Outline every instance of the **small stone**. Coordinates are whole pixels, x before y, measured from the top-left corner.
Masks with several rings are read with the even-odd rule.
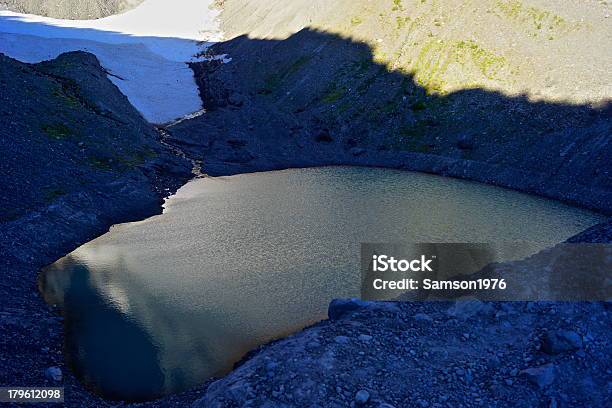
[[[267,363],[265,368],[266,368],[267,371],[272,371],[277,368],[279,364],[276,362],[272,361]]]
[[[50,380],[58,382],[62,381],[63,377],[62,372],[60,368],[55,366],[51,366],[53,367],[48,367],[45,371],[45,377]]]
[[[316,349],[320,347],[321,346],[320,342],[316,341],[317,340],[312,340],[306,344],[306,348],[310,350]]]
[[[473,375],[471,369],[468,369],[466,372],[465,377],[465,381],[467,384],[471,384],[473,381]]]
[[[242,106],[244,102],[244,97],[240,94],[235,92],[231,94],[228,99],[229,104],[235,106]]]
[[[344,336],[340,335],[335,337],[334,341],[339,344],[345,344],[349,343],[350,339],[346,336]]]
[[[419,399],[418,401],[417,399],[417,403],[420,407],[425,408],[429,407],[429,402],[423,399]]]
[[[326,129],[322,129],[322,130],[317,131],[315,135],[315,141],[329,143],[333,141],[332,137]]]
[[[366,149],[357,147],[354,147],[349,150],[352,155],[354,156],[358,156],[362,155],[366,153]]]
[[[513,380],[511,379],[506,379],[505,381],[506,385],[511,386],[513,384]]]
[[[474,149],[474,139],[473,135],[467,134],[463,134],[458,137],[457,144],[458,147],[463,150],[469,150]]]
[[[355,401],[357,405],[364,405],[369,401],[370,397],[370,395],[368,391],[364,390],[359,390],[355,395]]]
[[[368,342],[372,340],[372,336],[364,334],[360,334],[358,338],[359,340],[364,342]]]
[[[424,313],[417,313],[416,315],[415,313],[414,319],[418,321],[423,321],[430,322],[434,320],[428,315]]]
[[[555,374],[555,368],[553,364],[547,364],[545,365],[526,369],[521,371],[521,374],[525,375],[528,380],[540,388],[544,388],[552,384],[554,380]]]

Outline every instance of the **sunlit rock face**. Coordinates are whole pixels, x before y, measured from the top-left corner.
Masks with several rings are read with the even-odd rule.
[[[612,89],[606,75],[612,68],[612,60],[604,50],[612,37],[612,26],[609,22],[610,9],[606,2],[594,2],[588,6],[579,1],[521,0],[475,1],[456,0],[444,1],[398,0],[392,1],[346,0],[329,1],[325,0],[224,0],[221,26],[230,38],[247,33],[251,38],[284,39],[305,28],[316,29],[367,43],[373,48],[376,61],[402,73],[414,73],[417,83],[432,92],[444,93],[476,87],[499,91],[509,95],[526,94],[535,100],[583,102],[588,101],[596,102],[612,97]]]
[[[218,12],[211,8],[212,1],[184,0],[173,1],[147,0],[134,9],[124,13],[95,20],[74,20],[58,19],[8,11],[0,11],[0,52],[21,61],[33,63],[55,58],[62,53],[78,50],[87,51],[96,55],[112,81],[150,123],[165,123],[197,111],[201,109],[201,102],[192,72],[186,62],[197,60],[196,56],[207,47],[207,42],[218,40],[220,36],[216,20]]]
[[[95,19],[121,13],[129,10],[141,4],[144,0],[2,0],[0,3],[0,9],[4,9],[21,13],[32,14],[56,18],[67,19]]]

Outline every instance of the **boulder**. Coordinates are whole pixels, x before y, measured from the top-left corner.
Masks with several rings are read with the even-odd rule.
[[[553,355],[565,352],[578,350],[582,348],[583,342],[581,336],[574,331],[564,330],[559,330],[557,331],[549,331],[542,337],[541,348],[545,353]]]
[[[62,371],[59,367],[53,366],[47,368],[44,373],[46,378],[52,381],[58,382],[62,381],[63,378]]]
[[[369,401],[370,397],[370,395],[368,391],[364,390],[359,390],[355,395],[355,401],[356,405],[364,405]]]

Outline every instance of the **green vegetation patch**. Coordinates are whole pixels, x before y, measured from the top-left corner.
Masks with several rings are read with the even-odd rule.
[[[545,31],[549,39],[554,38],[553,34],[562,34],[582,27],[580,22],[571,22],[558,15],[551,11],[532,6],[527,6],[518,0],[498,0],[495,5],[498,16],[499,15],[525,25],[530,33],[535,36]]]
[[[45,201],[47,202],[51,202],[55,200],[57,198],[62,196],[66,194],[66,193],[67,192],[60,188],[56,187],[50,187],[43,189],[43,196]]]
[[[73,130],[69,128],[69,127],[62,123],[57,123],[53,124],[43,124],[40,129],[50,138],[57,140],[64,140],[74,135]]]
[[[148,160],[157,156],[157,152],[149,148],[145,148],[134,152],[130,152],[108,156],[103,153],[93,154],[86,161],[88,165],[98,170],[111,171],[111,170],[120,172],[130,170],[142,165]]]
[[[505,58],[483,48],[474,41],[468,40],[470,41],[459,41],[454,43],[454,55],[457,62],[465,64],[469,58],[473,64],[478,67],[482,74],[489,79],[493,79],[497,73],[498,69],[504,66],[506,62]]]
[[[321,100],[325,103],[333,103],[337,101],[342,98],[345,94],[346,90],[344,87],[337,87],[334,85],[327,90],[323,96]]]
[[[399,127],[397,138],[396,137],[394,148],[400,150],[405,150],[423,153],[427,153],[430,152],[431,148],[425,141],[427,135],[430,131],[426,121],[420,121],[413,125],[404,125]]]
[[[435,93],[444,93],[447,88],[446,75],[450,64],[455,63],[460,65],[466,73],[465,79],[474,78],[470,73],[470,68],[475,68],[486,78],[492,80],[497,79],[497,74],[506,64],[506,58],[484,48],[475,42],[470,40],[447,41],[440,39],[432,39],[423,46],[418,56],[413,62],[412,69],[417,84],[425,89],[428,94]]]
[[[311,60],[311,56],[301,56],[290,64],[283,67],[275,73],[269,76],[264,79],[264,86],[259,92],[266,95],[272,93],[278,89],[284,80],[296,73],[303,67]]]
[[[53,96],[59,100],[62,105],[72,108],[80,107],[80,103],[77,97],[66,92],[61,87],[57,87],[57,88],[53,90]]]

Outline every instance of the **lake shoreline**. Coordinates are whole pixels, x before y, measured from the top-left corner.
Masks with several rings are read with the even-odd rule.
[[[28,341],[33,341],[41,345],[41,349],[57,350],[58,355],[61,356],[61,347],[62,331],[61,326],[62,320],[57,317],[57,311],[47,314],[46,310],[50,310],[39,295],[37,289],[27,289],[31,295],[33,290],[35,296],[34,303],[39,305],[34,308],[39,311],[33,315],[47,316],[45,325],[54,335],[50,337],[45,337],[36,336]],[[82,406],[105,406],[109,402],[89,393],[65,366],[63,360],[56,360],[56,364],[63,369],[67,393],[72,393],[72,397],[68,396],[68,402]],[[171,402],[190,403],[201,399],[205,396],[207,387],[216,380],[212,379],[205,384],[190,391],[168,396],[158,400],[147,402],[147,406],[154,407],[158,406],[162,407]],[[161,201],[157,201],[157,203],[144,212],[141,208],[131,210],[127,213],[123,211],[120,219],[116,219],[119,223],[143,220],[162,212]],[[594,231],[596,238],[590,237],[597,242],[611,242],[612,238],[611,226],[612,222],[608,221],[589,228],[578,236]],[[245,356],[236,366],[241,366],[254,355],[258,355],[269,346],[264,344]],[[101,225],[96,228],[96,232],[92,235],[90,239],[103,234],[110,226],[118,222],[109,222],[106,227]],[[69,252],[82,243],[81,238],[73,241],[73,248],[66,246],[63,254],[58,256],[58,258]],[[308,327],[290,337],[298,336],[302,333],[308,333],[310,328]],[[37,324],[35,320],[28,318],[23,321],[27,324]],[[181,187],[177,183],[172,190],[166,191],[169,193]],[[233,171],[228,171],[225,175],[240,174]],[[37,379],[41,381],[40,373],[33,373]],[[37,359],[41,357],[38,352],[31,356]],[[279,339],[271,342],[270,346],[283,340]],[[268,171],[268,168],[252,170],[255,171]],[[324,320],[322,324],[329,324]],[[319,326],[321,322],[314,326]],[[15,296],[14,292],[11,297]],[[24,315],[20,314],[12,316]]]
[[[422,173],[359,167],[323,167],[266,172],[192,180],[164,203],[164,213],[139,222],[115,225],[109,232],[83,245],[45,269],[40,278],[41,290],[47,302],[63,310],[67,358],[83,380],[105,397],[138,400],[166,393],[180,392],[230,369],[233,363],[250,349],[319,321],[324,316],[331,299],[359,296],[360,269],[359,243],[376,242],[490,242],[468,261],[462,255],[436,251],[441,263],[434,274],[416,275],[438,279],[454,276],[441,265],[450,264],[465,275],[475,273],[488,265],[526,258],[605,220],[595,213],[506,189]],[[523,285],[535,290],[537,279],[524,272],[520,277],[503,273],[513,294],[505,294],[502,299],[527,300],[581,298],[542,292],[525,298]],[[422,279],[422,292],[412,290],[405,300],[439,295],[441,291],[427,290],[428,279]],[[362,284],[362,297],[388,298],[365,289],[372,286]],[[419,256],[425,271],[433,272],[424,254]],[[97,325],[105,327],[105,338],[98,338]],[[96,358],[100,352],[107,356],[103,363]],[[600,280],[594,268],[590,279]],[[191,356],[189,363],[175,356]],[[240,292],[240,303],[234,299],[237,288]],[[124,344],[118,351],[113,344]]]

